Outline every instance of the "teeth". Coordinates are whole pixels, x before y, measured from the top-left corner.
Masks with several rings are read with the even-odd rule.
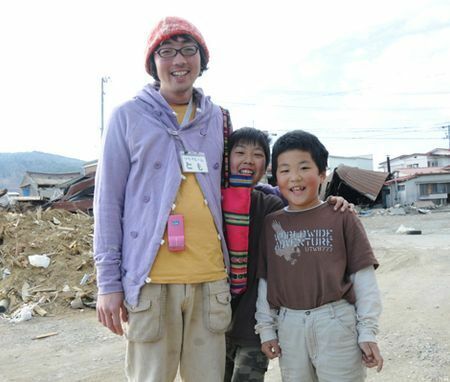
[[[172,75],[177,76],[182,76],[187,74],[189,72],[187,71],[175,71],[177,72],[172,72]]]
[[[241,173],[239,174],[252,175],[254,174],[254,171],[248,170],[240,170],[239,172]]]

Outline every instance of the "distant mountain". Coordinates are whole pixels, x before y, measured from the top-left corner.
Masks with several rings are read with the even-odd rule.
[[[55,173],[74,172],[82,170],[82,165],[87,161],[41,152],[34,151],[32,152],[5,153],[0,153],[0,189],[6,188],[10,191],[20,191],[19,186],[23,178],[25,171],[43,172],[50,173]]]

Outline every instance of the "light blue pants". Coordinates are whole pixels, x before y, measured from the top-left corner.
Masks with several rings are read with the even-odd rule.
[[[279,341],[282,354],[279,360],[283,382],[355,382],[364,381],[366,374],[366,369],[362,363],[362,353],[357,343],[356,320],[355,307],[343,299],[337,302],[326,304],[318,308],[310,310],[294,310],[281,307],[279,315]]]

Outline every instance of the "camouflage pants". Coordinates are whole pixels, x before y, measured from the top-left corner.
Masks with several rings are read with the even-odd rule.
[[[267,370],[269,360],[267,358],[261,351],[259,346],[249,347],[244,347],[234,344],[227,338],[227,348],[225,374],[224,382],[264,382],[264,375]]]

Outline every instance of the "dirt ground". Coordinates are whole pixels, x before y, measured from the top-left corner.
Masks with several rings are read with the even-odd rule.
[[[444,210],[434,210],[429,214],[414,214],[402,216],[383,216],[375,214],[361,218],[381,265],[377,273],[384,304],[379,342],[385,361],[385,369],[379,374],[369,369],[367,382],[388,381],[397,382],[428,381],[433,382],[450,381],[450,209]],[[124,381],[123,367],[125,343],[123,339],[110,333],[97,323],[94,310],[87,307],[83,310],[55,309],[47,308],[53,314],[43,317],[35,316],[31,320],[13,324],[5,319],[0,319],[0,341],[2,349],[0,353],[0,381],[14,381]],[[277,363],[272,362],[265,380],[273,382],[281,381]],[[401,225],[422,230],[422,235],[407,235],[394,233]],[[33,339],[38,335],[57,334],[40,339]],[[87,271],[82,269],[78,277]]]

